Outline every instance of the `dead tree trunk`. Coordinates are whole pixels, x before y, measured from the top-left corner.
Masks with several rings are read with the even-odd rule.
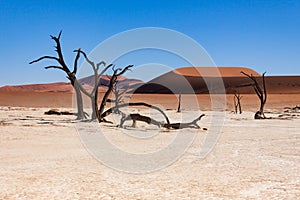
[[[257,119],[266,119],[264,112],[264,108],[267,98],[267,92],[265,82],[265,71],[262,75],[262,87],[259,85],[257,79],[251,74],[252,75],[247,74],[242,71],[241,73],[248,77],[250,79],[254,82],[253,87],[256,93],[260,100],[260,107],[259,111],[256,112],[254,118]]]
[[[181,92],[178,97],[178,104],[177,111],[178,113],[181,112]]]
[[[78,82],[77,84],[76,82],[72,84],[75,90],[76,97],[77,113],[77,119],[81,120],[82,119],[86,119],[85,113],[83,109],[83,101],[82,96],[80,90],[78,86]]]
[[[237,102],[235,94],[234,95],[233,99],[234,101],[234,114],[237,114],[237,109],[238,105],[237,107]]]
[[[55,49],[56,47],[57,56],[59,57],[49,56],[44,56],[30,62],[29,64],[34,64],[32,63],[38,62],[45,59],[55,60],[59,64],[58,66],[54,65],[46,66],[45,69],[49,69],[51,68],[55,69],[59,69],[63,71],[67,74],[67,78],[68,78],[75,91],[77,103],[77,111],[78,111],[77,115],[77,119],[84,119],[86,118],[85,114],[83,110],[83,104],[82,97],[77,80],[76,75],[79,56],[79,52],[78,51],[74,62],[73,71],[71,71],[69,67],[65,63],[61,48],[60,39],[62,31],[61,30],[58,36],[59,37],[51,36],[52,37],[50,38],[54,40],[56,44]]]
[[[239,114],[242,114],[241,102],[242,96],[240,96],[240,93],[236,92],[234,94],[234,103],[235,113],[236,115],[239,111]]]
[[[171,123],[167,124],[159,122],[156,120],[149,117],[138,114],[130,114],[130,115],[122,117],[119,127],[123,127],[125,121],[130,120],[134,121],[133,122],[133,127],[135,127],[136,123],[136,121],[140,121],[145,122],[148,124],[152,124],[157,126],[159,127],[163,127],[169,129],[173,129],[192,128],[200,128],[200,126],[196,123],[205,115],[203,114],[191,122],[187,123]]]

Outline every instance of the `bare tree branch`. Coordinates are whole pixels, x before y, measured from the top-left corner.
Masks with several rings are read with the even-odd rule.
[[[127,103],[121,104],[117,107],[113,107],[107,110],[102,114],[101,113],[101,118],[104,118],[110,114],[114,112],[114,110],[118,109],[119,108],[130,106],[143,106],[148,107],[154,109],[158,111],[163,115],[165,119],[167,124],[171,123],[170,122],[169,118],[167,116],[159,107],[151,105],[152,104],[148,104],[143,102],[138,102],[134,103]]]
[[[127,70],[131,71],[131,69],[133,66],[134,65],[129,65],[122,70],[119,68],[115,71],[121,70],[121,72],[115,75],[118,76],[119,76],[123,74],[127,71],[129,71]]]
[[[80,49],[76,50],[74,50],[74,52],[78,52],[82,54],[87,62],[93,67],[94,70],[95,66],[94,62],[90,60],[87,56],[85,52]]]
[[[48,69],[52,68],[57,69],[63,70],[65,69],[60,66],[47,66],[43,68]]]
[[[96,69],[98,70],[101,65],[107,66],[105,65],[107,64],[103,61],[100,61],[100,62],[96,64]]]
[[[79,48],[77,53],[76,56],[74,63],[74,67],[72,73],[75,74],[77,73],[78,61],[80,57],[80,52],[81,48]]]
[[[55,49],[56,47],[56,51],[58,55],[59,62],[62,66],[62,67],[68,71],[70,71],[65,62],[64,59],[62,51],[60,41],[60,37],[62,32],[61,30],[58,37],[57,37],[50,35],[51,39],[53,39],[54,40],[56,44]]]
[[[53,56],[45,56],[41,57],[37,59],[30,62],[28,63],[30,64],[34,64],[32,63],[38,62],[44,59],[52,59],[57,61],[58,63],[59,61],[59,59]]]

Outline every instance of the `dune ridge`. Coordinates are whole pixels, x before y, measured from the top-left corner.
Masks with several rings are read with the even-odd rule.
[[[181,68],[173,70],[153,79],[140,87],[134,92],[139,93],[144,93],[165,94],[176,93],[193,94],[224,93],[231,94],[237,91],[238,92],[246,94],[254,94],[255,92],[251,86],[252,82],[250,79],[239,72],[243,71],[257,77],[258,81],[262,82],[261,75],[253,70],[248,68],[238,67],[220,67],[216,68],[208,67],[188,67],[186,68]],[[300,76],[266,76],[266,84],[268,93],[279,94],[294,94],[300,92]]]
[[[252,74],[254,76],[260,76],[262,75],[252,69],[244,67],[186,67],[182,68],[178,68],[172,71],[175,73],[184,76],[191,76],[214,77],[218,76],[225,77],[242,77],[245,76],[240,73],[242,71],[248,74]]]

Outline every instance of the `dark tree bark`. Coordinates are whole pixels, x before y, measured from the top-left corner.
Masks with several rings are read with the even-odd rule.
[[[256,112],[254,118],[257,119],[266,119],[266,117],[264,113],[264,108],[267,98],[267,93],[265,81],[265,71],[262,75],[262,88],[259,84],[256,78],[251,74],[252,75],[246,74],[246,73],[242,71],[241,73],[243,74],[253,81],[254,84],[252,85],[256,93],[260,100],[260,106],[259,111]]]
[[[187,123],[170,123],[168,124],[162,123],[156,120],[149,117],[138,114],[132,114],[122,117],[120,124],[120,127],[123,127],[125,121],[130,120],[134,121],[133,122],[133,127],[135,127],[136,123],[136,121],[140,121],[145,122],[148,124],[152,124],[157,126],[159,127],[163,127],[169,129],[173,129],[192,128],[200,128],[200,126],[196,123],[205,115],[203,114],[191,122]]]
[[[129,69],[133,67],[133,65],[130,65],[122,69],[120,68],[114,69],[114,66],[113,69],[114,73],[110,79],[110,83],[109,84],[108,89],[105,93],[104,95],[98,111],[98,121],[100,122],[104,122],[107,120],[103,119],[102,114],[104,112],[105,106],[109,96],[111,93],[114,87],[118,77],[119,76],[123,75],[126,71],[131,70]]]
[[[130,69],[133,65],[128,66],[123,69],[120,68],[114,69],[114,65],[113,68],[113,75],[111,76],[108,88],[103,97],[100,106],[100,108],[98,108],[98,86],[99,80],[101,77],[107,70],[109,68],[113,65],[112,64],[108,65],[107,67],[105,61],[102,61],[96,64],[87,57],[86,53],[79,49],[74,51],[80,54],[80,53],[83,55],[92,68],[94,72],[94,86],[93,90],[89,93],[79,84],[80,86],[80,90],[91,99],[91,102],[93,111],[92,116],[92,120],[98,119],[99,122],[110,122],[100,117],[103,112],[107,101],[110,94],[113,90],[116,85],[117,79],[119,76],[123,74]],[[100,73],[98,73],[99,69],[99,68],[102,65],[106,66]]]
[[[51,56],[44,56],[30,62],[29,64],[34,64],[32,63],[38,62],[45,59],[55,60],[59,65],[58,66],[54,65],[46,66],[45,69],[49,69],[51,68],[55,69],[59,69],[63,71],[67,74],[67,78],[68,78],[75,91],[77,104],[77,110],[78,114],[77,115],[77,119],[83,119],[87,118],[83,110],[83,104],[82,97],[79,86],[76,76],[77,70],[78,60],[80,56],[78,51],[74,62],[73,71],[70,70],[70,69],[65,62],[64,59],[61,47],[60,40],[61,35],[62,31],[61,30],[58,36],[59,37],[52,36],[51,34],[51,39],[55,41],[56,45],[55,48],[57,53],[57,57]]]
[[[91,119],[94,120],[95,120],[99,118],[98,105],[98,86],[99,80],[104,73],[113,65],[111,64],[107,66],[106,67],[106,63],[103,61],[101,61],[96,64],[88,58],[85,52],[80,49],[73,52],[81,53],[92,68],[94,73],[94,86],[91,92],[90,93],[87,91],[79,84],[80,90],[86,95],[90,98],[92,109],[92,114]],[[104,65],[104,68],[100,73],[98,72],[101,65]]]

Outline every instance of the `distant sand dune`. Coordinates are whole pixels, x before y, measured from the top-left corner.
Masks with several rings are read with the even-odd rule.
[[[162,75],[143,85],[141,81],[134,79],[127,79],[121,76],[120,83],[121,88],[130,85],[134,88],[140,86],[131,98],[131,102],[142,101],[155,104],[159,103],[171,109],[175,109],[177,102],[177,96],[172,93],[186,93],[184,104],[189,104],[189,95],[194,93],[199,94],[197,97],[201,103],[201,109],[210,109],[210,101],[209,92],[205,80],[211,82],[213,87],[214,80],[219,80],[224,85],[227,96],[227,109],[232,109],[232,93],[236,91],[240,92],[244,97],[242,101],[243,108],[248,109],[257,109],[259,102],[251,85],[251,81],[240,73],[240,71],[255,75],[260,76],[257,72],[247,68],[229,67],[222,67],[218,68],[222,77],[221,79],[213,76],[207,77],[197,76],[198,70],[207,75],[207,71],[213,68],[195,68],[190,67],[186,68],[180,68]],[[19,86],[5,86],[0,88],[0,106],[46,107],[72,107],[72,99],[73,87],[68,83],[60,82],[58,83],[21,85]],[[286,106],[291,106],[300,105],[300,76],[266,76],[266,83],[269,96],[266,105],[269,108],[282,108]],[[99,89],[99,101],[106,90],[109,79],[105,76],[102,80],[102,85]],[[92,76],[85,79],[80,79],[86,88],[91,88],[92,80]],[[85,108],[90,106],[89,99],[84,95],[85,103]]]
[[[260,74],[253,70],[248,68],[240,67],[185,67],[183,68],[179,68],[173,71],[174,73],[179,74],[183,76],[210,76],[233,77],[241,77],[245,76],[240,73],[242,71],[249,74],[253,74],[253,76],[261,76]]]
[[[224,88],[226,93],[232,94],[236,91],[246,94],[253,94],[255,93],[251,85],[252,83],[250,79],[239,72],[243,71],[257,77],[258,81],[261,82],[261,75],[253,70],[248,68],[232,67],[220,67],[216,68],[210,67],[189,67],[187,68],[181,68],[171,71],[153,79],[140,87],[136,91],[136,93],[156,93],[160,94],[179,93],[191,94],[194,93],[198,94],[219,93],[224,93]],[[268,93],[279,94],[295,94],[300,93],[300,76],[266,76],[266,84]],[[207,85],[211,88],[209,90]]]

